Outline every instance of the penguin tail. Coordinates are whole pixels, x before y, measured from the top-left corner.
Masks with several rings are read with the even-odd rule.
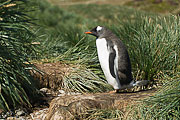
[[[147,84],[151,81],[147,80],[144,80],[140,81],[135,81],[135,83],[133,83],[134,88],[136,86],[140,87],[138,86],[142,86],[149,85]]]

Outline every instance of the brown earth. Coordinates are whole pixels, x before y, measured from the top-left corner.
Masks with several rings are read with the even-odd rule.
[[[138,103],[137,101],[138,101],[153,95],[155,92],[155,90],[140,91],[136,92],[113,93],[107,93],[77,94],[68,94],[66,93],[62,95],[57,91],[61,89],[61,85],[63,78],[64,75],[68,75],[70,71],[71,73],[70,65],[67,65],[60,62],[55,62],[53,63],[35,63],[35,64],[40,71],[39,72],[35,72],[35,77],[38,81],[39,80],[40,85],[39,83],[40,88],[44,87],[45,88],[49,88],[46,92],[47,95],[45,99],[47,99],[49,103],[48,103],[50,107],[49,108],[37,109],[32,113],[30,115],[27,120],[34,120],[38,119],[45,120],[60,120],[81,119],[79,120],[84,119],[84,114],[87,110],[102,109],[117,109],[122,111],[125,115],[126,116],[128,116],[129,112],[128,113],[127,107]]]
[[[35,79],[38,83],[38,87],[41,88],[50,88],[54,90],[61,89],[62,84],[63,76],[68,75],[70,71],[71,71],[70,66],[67,65],[60,62],[48,63],[41,63],[37,62],[39,63],[35,63],[33,64],[37,67],[38,71],[33,71],[34,74],[33,75]]]
[[[124,114],[123,119],[126,120],[126,117],[129,116],[129,111],[126,106],[130,106],[138,103],[137,101],[149,97],[147,96],[151,96],[154,94],[155,90],[150,90],[148,91],[142,91],[134,93],[103,93],[89,94],[77,95],[58,97],[56,98],[51,101],[49,109],[46,116],[45,120],[69,120],[76,119],[81,120],[85,119],[85,113],[87,113],[87,111],[97,109],[116,109],[121,110]]]

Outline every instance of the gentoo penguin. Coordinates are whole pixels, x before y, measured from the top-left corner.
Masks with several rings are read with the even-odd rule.
[[[121,90],[128,88],[131,88],[135,86],[140,86],[145,85],[149,82],[147,80],[139,81],[137,81],[135,82],[132,77],[131,68],[131,64],[127,49],[126,48],[126,47],[120,39],[111,31],[105,27],[101,26],[97,26],[90,31],[84,33],[92,35],[96,37],[96,44],[98,55],[99,61],[102,69],[107,80],[110,85],[112,85],[116,92],[120,92],[118,91]]]

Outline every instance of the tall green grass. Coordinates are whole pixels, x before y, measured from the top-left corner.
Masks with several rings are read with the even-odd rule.
[[[0,109],[2,109],[5,111],[12,109],[15,109],[19,107],[32,108],[31,103],[36,96],[38,96],[38,93],[36,88],[32,80],[33,80],[28,68],[33,66],[29,63],[28,57],[29,59],[29,54],[33,52],[35,50],[34,49],[31,43],[33,38],[35,37],[33,33],[30,29],[32,20],[26,13],[31,9],[26,9],[27,2],[25,1],[13,0],[14,1],[9,0],[9,1],[4,0],[0,2],[0,36],[0,68]]]
[[[155,120],[173,120],[180,119],[180,113],[179,115],[180,109],[180,98],[179,100],[180,94],[179,95],[180,88],[180,84],[179,73],[176,73],[173,78],[168,79],[169,81],[165,83],[163,87],[156,95],[144,100],[142,104],[135,108],[133,109],[137,109],[134,112],[133,117],[134,115],[134,119],[145,120],[150,120],[148,119]]]
[[[132,64],[133,68],[134,76],[137,79],[146,79],[150,80],[161,79],[167,74],[170,75],[174,74],[177,70],[177,67],[180,63],[179,55],[180,55],[180,39],[179,31],[180,33],[179,25],[180,25],[179,21],[179,17],[175,16],[163,17],[143,17],[139,16],[139,19],[138,19],[134,21],[130,21],[127,23],[121,28],[117,31],[120,33],[120,37],[126,44],[129,51]]]

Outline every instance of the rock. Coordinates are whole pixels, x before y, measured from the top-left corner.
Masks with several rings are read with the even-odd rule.
[[[133,93],[122,93],[118,94],[114,93],[113,94],[107,93],[86,94],[80,95],[70,95],[59,97],[56,98],[51,101],[49,109],[47,114],[45,120],[62,120],[79,119],[83,119],[83,114],[81,113],[85,113],[87,110],[98,109],[118,109],[122,111],[122,112],[125,111],[127,106],[133,104],[135,104],[137,100],[143,99],[149,96],[154,95],[152,94],[156,91],[152,90],[154,91],[144,91]]]
[[[48,110],[48,108],[46,108],[42,109],[33,111],[33,113],[31,113],[29,119],[27,120],[44,120],[46,116],[46,114]]]
[[[55,108],[53,112],[55,114],[49,114],[49,116],[46,116],[45,120],[51,120],[49,119],[54,120],[72,120],[74,118],[72,114],[71,114],[66,106],[57,106],[59,107]]]
[[[61,94],[65,94],[65,91],[63,90],[59,90],[60,95]]]
[[[11,111],[6,112],[2,111],[4,112],[0,113],[0,120],[3,119],[3,120],[9,117],[14,115],[15,114]]]
[[[0,114],[1,114],[5,111],[3,109],[0,109]]]
[[[70,92],[66,94],[69,95],[79,95],[83,93],[71,92]]]
[[[21,117],[20,118],[14,117],[8,117],[7,120],[25,120],[25,118]]]
[[[59,90],[59,92],[58,96],[65,96],[66,94],[64,90]]]
[[[50,90],[47,88],[42,88],[38,91],[44,92],[42,93],[46,93]]]
[[[51,90],[47,88],[41,88],[39,91],[47,95],[49,95],[53,93],[52,90]]]
[[[24,111],[20,109],[19,109],[15,111],[16,116],[24,116],[26,114],[25,111]]]
[[[7,120],[15,120],[17,118],[13,117],[8,117]]]

